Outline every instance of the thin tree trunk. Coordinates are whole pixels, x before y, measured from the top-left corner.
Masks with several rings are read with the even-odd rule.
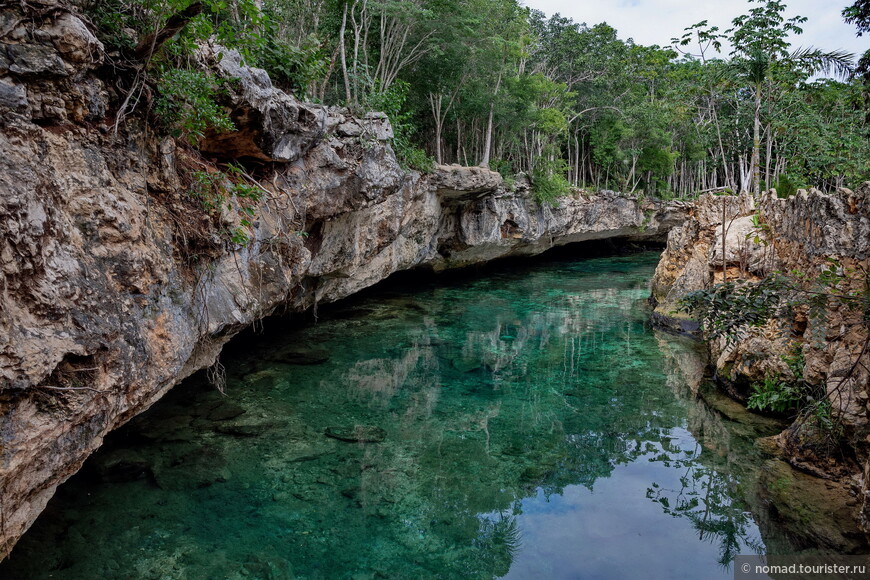
[[[339,33],[341,61],[344,85],[345,85],[345,96],[347,105],[351,104],[351,99],[350,84],[346,60],[346,52],[345,37],[347,18],[347,3],[345,3],[343,12],[342,21]]]
[[[490,105],[483,155],[482,159],[479,165],[485,168],[489,168],[491,146],[492,144],[493,120],[494,114],[494,104],[499,91],[503,73],[499,72],[495,89],[493,96],[493,100]]]
[[[440,93],[436,96],[430,92],[429,97],[435,128],[435,152],[436,160],[439,165],[443,164],[441,141],[442,128],[443,126],[445,112],[442,111],[442,96]]]
[[[766,128],[766,149],[765,172],[765,190],[769,190],[771,186],[771,179],[770,168],[772,153],[773,140],[772,138],[770,124],[768,124]]]
[[[317,94],[321,103],[324,102],[326,89],[335,67],[338,57],[338,53],[340,49],[340,45],[338,45],[334,51],[332,57],[331,57],[329,66],[323,79],[320,84],[316,94]]]
[[[760,132],[761,92],[761,83],[756,83],[755,92],[755,107],[753,127],[753,145],[751,161],[753,186],[754,196],[760,197],[760,143],[761,139]]]

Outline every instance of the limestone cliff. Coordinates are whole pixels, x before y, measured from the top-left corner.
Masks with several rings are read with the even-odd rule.
[[[652,285],[657,319],[681,331],[696,331],[698,324],[679,312],[679,300],[691,291],[709,288],[722,281],[758,281],[776,272],[786,274],[796,295],[806,300],[749,332],[742,340],[729,344],[720,339],[709,343],[717,377],[732,396],[746,401],[751,384],[763,383],[768,376],[803,381],[818,388],[831,403],[831,434],[813,432],[812,421],[799,420],[775,440],[788,461],[799,469],[851,488],[862,508],[857,515],[865,531],[869,531],[868,478],[868,450],[870,380],[866,305],[842,297],[866,294],[870,267],[870,181],[853,191],[842,189],[830,196],[817,190],[803,191],[785,200],[769,191],[756,203],[751,196],[702,196],[686,223],[672,230]],[[797,375],[784,358],[797,352],[804,363]],[[824,277],[830,273],[836,285],[824,285]]]
[[[279,310],[300,310],[345,297],[400,270],[423,267],[438,270],[460,267],[506,256],[535,254],[559,244],[611,237],[663,240],[668,228],[684,220],[688,206],[610,195],[574,195],[554,207],[537,205],[524,190],[506,192],[499,174],[482,168],[438,167],[430,175],[401,169],[391,148],[392,128],[383,114],[355,117],[346,110],[302,103],[273,87],[265,72],[240,66],[238,54],[216,47],[202,49],[201,62],[234,81],[224,103],[238,130],[204,137],[195,148],[159,134],[140,111],[118,116],[125,95],[112,83],[101,45],[76,13],[51,0],[25,4],[0,2],[0,268],[0,557],[4,556],[41,511],[57,486],[77,470],[106,434],[155,402],[171,387],[196,370],[212,366],[226,341],[249,324]],[[217,170],[230,160],[240,162],[230,178]],[[209,208],[202,186],[220,196],[219,203]]]

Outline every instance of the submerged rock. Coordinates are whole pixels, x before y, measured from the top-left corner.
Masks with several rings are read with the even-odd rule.
[[[153,473],[158,486],[165,490],[189,490],[207,487],[215,483],[228,481],[229,473],[226,467],[226,459],[218,448],[210,445],[182,445],[171,451],[164,460],[153,466]]]
[[[458,371],[461,373],[470,373],[484,368],[483,362],[478,359],[472,358],[456,358],[451,361],[451,365]]]
[[[246,409],[234,403],[228,402],[221,402],[207,413],[206,418],[212,421],[223,421],[233,419],[240,416],[246,412]]]
[[[198,437],[198,429],[192,425],[192,417],[189,415],[179,415],[164,418],[154,421],[143,421],[131,426],[131,430],[137,435],[149,440],[163,442],[172,442],[189,441]]]
[[[375,443],[384,441],[386,437],[386,431],[380,427],[365,425],[356,425],[352,427],[328,427],[325,431],[325,436],[345,442],[370,443]]]
[[[215,427],[215,431],[227,435],[242,437],[256,437],[261,435],[274,426],[272,422],[265,421],[259,422],[251,422],[223,423],[219,424]]]
[[[330,354],[327,350],[307,347],[292,347],[292,348],[276,352],[270,355],[270,360],[287,364],[296,365],[315,365],[324,363],[330,360]]]
[[[135,450],[121,448],[100,456],[93,466],[95,472],[101,481],[110,483],[134,481],[147,477],[152,474],[150,462],[142,454]]]

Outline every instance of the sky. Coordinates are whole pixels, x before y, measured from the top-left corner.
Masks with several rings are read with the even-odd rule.
[[[622,40],[633,38],[636,44],[670,46],[670,38],[682,36],[683,29],[703,20],[708,20],[708,24],[718,26],[721,32],[730,27],[733,18],[748,11],[751,6],[759,6],[743,0],[718,1],[704,0],[522,0],[526,6],[542,11],[549,16],[557,13],[590,26],[604,21],[615,29]],[[870,47],[870,36],[856,37],[854,26],[844,23],[840,14],[845,6],[852,4],[853,0],[784,0],[787,7],[783,14],[787,18],[797,15],[809,17],[803,26],[804,34],[791,39],[793,48],[810,46],[828,51],[840,49],[859,55]]]

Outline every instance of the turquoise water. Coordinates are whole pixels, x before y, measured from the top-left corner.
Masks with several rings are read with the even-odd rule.
[[[731,557],[765,551],[766,544],[783,541],[767,523],[763,535],[752,513],[755,455],[752,444],[760,426],[724,420],[694,395],[703,365],[692,343],[651,330],[644,304],[657,255],[649,254],[582,261],[552,260],[533,266],[506,266],[478,277],[392,285],[327,310],[313,325],[273,319],[263,335],[248,334],[225,354],[225,397],[198,376],[174,389],[158,405],[112,435],[84,469],[61,488],[47,510],[0,569],[2,578],[633,578],[732,578]]]

